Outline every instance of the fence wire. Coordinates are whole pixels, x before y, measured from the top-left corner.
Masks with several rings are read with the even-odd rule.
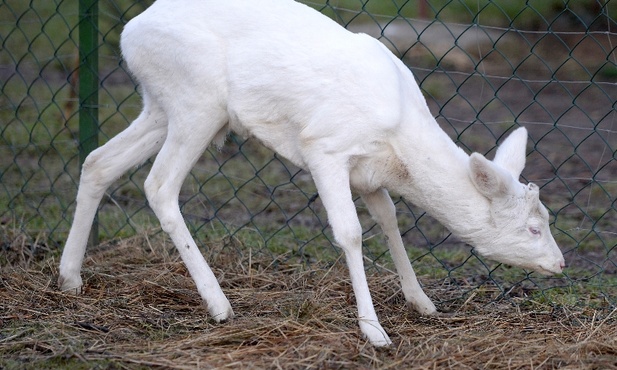
[[[617,142],[615,104],[617,97],[617,47],[616,1],[579,1],[437,0],[417,1],[341,0],[305,2],[355,32],[363,32],[378,38],[412,69],[438,122],[462,148],[491,156],[500,140],[513,128],[523,124],[529,129],[528,164],[522,177],[541,186],[543,199],[554,218],[553,231],[570,267],[562,277],[545,278],[482,260],[420,210],[402,200],[397,201],[401,232],[418,275],[443,281],[464,293],[486,285],[497,286],[499,296],[541,299],[558,304],[580,304],[611,308],[617,301],[616,255],[617,233]],[[80,19],[77,3],[63,0],[43,1],[2,0],[0,7],[0,123],[0,186],[2,247],[5,251],[20,243],[34,250],[44,245],[55,249],[62,246],[70,226],[79,175],[78,85],[80,60],[77,30]],[[182,210],[195,236],[205,248],[211,242],[224,240],[243,249],[311,262],[337,255],[323,210],[309,175],[256,143],[233,136],[221,151],[207,150],[187,180],[181,194]],[[120,58],[118,44],[122,25],[149,6],[152,1],[100,0],[99,5],[99,131],[101,144],[123,129],[140,113],[141,101],[135,85]],[[99,238],[109,240],[157,230],[158,223],[146,203],[142,188],[149,163],[119,179],[108,191],[99,209]],[[392,265],[380,234],[360,202],[357,203],[365,232],[364,245],[370,268],[387,268]]]

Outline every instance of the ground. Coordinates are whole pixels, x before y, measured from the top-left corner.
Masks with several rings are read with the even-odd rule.
[[[107,368],[118,369],[165,368],[184,369],[207,368],[367,369],[371,368],[544,369],[617,369],[617,325],[614,313],[583,308],[550,306],[531,301],[504,300],[496,302],[480,288],[463,297],[459,288],[451,288],[447,280],[421,282],[442,313],[436,316],[423,317],[406,307],[396,276],[390,272],[370,273],[368,277],[379,317],[394,343],[389,348],[374,348],[361,336],[355,317],[354,299],[346,269],[341,260],[307,265],[252,255],[247,247],[239,254],[236,246],[213,245],[206,254],[234,308],[237,317],[219,325],[211,320],[173,246],[162,237],[141,236],[91,248],[83,272],[85,287],[80,297],[60,292],[56,288],[58,256],[55,251],[10,250],[14,258],[3,262],[0,282],[0,369],[69,368]]]

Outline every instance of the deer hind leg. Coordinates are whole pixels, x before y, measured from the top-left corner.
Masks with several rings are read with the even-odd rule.
[[[398,227],[394,203],[385,189],[380,189],[372,193],[362,195],[363,200],[367,206],[371,215],[380,226],[385,235],[389,249],[399,275],[402,287],[403,293],[407,302],[413,306],[415,310],[422,314],[432,314],[436,312],[436,307],[426,295],[422,289],[417,279],[410,262],[403,244]]]
[[[339,164],[335,158],[325,158],[320,166],[312,166],[310,170],[322,201],[327,212],[328,220],[332,228],[335,240],[344,251],[357,304],[359,325],[362,332],[371,343],[376,346],[383,346],[391,344],[390,339],[378,320],[369,289],[364,268],[362,249],[362,231],[350,189],[349,174],[347,166],[343,164]]]
[[[138,118],[127,128],[104,145],[92,152],[86,159],[83,165],[76,201],[76,208],[73,222],[63,252],[60,263],[58,284],[61,290],[77,293],[81,291],[82,281],[80,274],[89,234],[98,206],[106,190],[112,183],[129,169],[142,163],[157,152],[162,146],[167,134],[167,119],[161,109],[149,101],[148,97],[144,95],[144,109]]]
[[[185,112],[177,112],[170,120],[167,138],[153,165],[152,169],[145,183],[145,191],[150,205],[160,222],[162,228],[171,238],[196,285],[198,291],[215,321],[222,321],[232,317],[233,312],[230,304],[220,287],[214,274],[200,252],[185,223],[181,213],[178,200],[181,187],[190,170],[209,144],[226,125],[228,120],[226,112],[213,110],[202,114],[192,114]]]

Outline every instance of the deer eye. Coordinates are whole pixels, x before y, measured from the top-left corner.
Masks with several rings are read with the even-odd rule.
[[[528,229],[531,234],[534,235],[540,235],[541,233],[540,229],[536,227],[529,227]]]

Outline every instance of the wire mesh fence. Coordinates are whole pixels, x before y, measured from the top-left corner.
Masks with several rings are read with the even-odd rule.
[[[559,304],[582,304],[610,308],[616,303],[617,185],[617,145],[615,105],[617,90],[615,1],[542,1],[432,0],[415,2],[362,0],[305,2],[355,32],[364,32],[378,38],[412,69],[440,126],[465,150],[491,155],[502,138],[512,129],[522,124],[529,129],[528,164],[522,177],[541,186],[543,200],[554,217],[553,231],[570,267],[562,277],[545,278],[482,260],[419,209],[401,200],[397,202],[400,227],[410,256],[419,275],[443,281],[464,292],[489,284],[498,287],[499,295],[546,300]],[[75,2],[3,0],[0,4],[0,89],[0,199],[5,206],[0,209],[3,251],[20,244],[34,250],[44,244],[54,248],[62,246],[70,225],[79,175],[80,152],[79,117],[87,107],[79,102],[80,74],[85,67],[79,51],[78,28],[84,18]],[[182,210],[197,240],[205,247],[213,240],[225,240],[243,250],[311,261],[330,258],[338,253],[330,236],[325,215],[309,175],[253,141],[231,136],[223,150],[210,149],[205,153],[185,183],[181,195]],[[140,96],[119,55],[119,37],[123,24],[146,8],[152,1],[100,0],[98,6],[97,68],[99,143],[103,143],[128,125],[140,113]],[[98,236],[104,241],[157,230],[159,224],[147,205],[142,189],[149,163],[119,179],[108,191],[100,207]],[[357,203],[364,229],[364,245],[370,268],[390,267],[390,260],[378,231],[360,201]]]

